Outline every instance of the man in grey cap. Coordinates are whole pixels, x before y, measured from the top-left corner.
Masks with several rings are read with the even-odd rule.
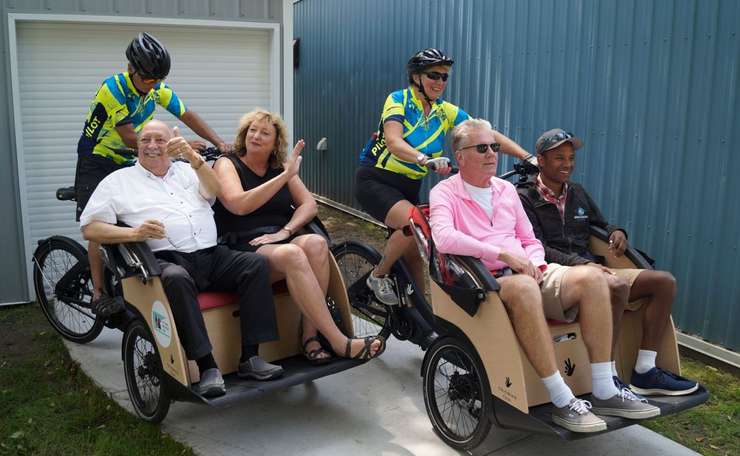
[[[612,358],[624,309],[635,311],[640,308],[639,298],[647,298],[643,337],[629,387],[633,392],[644,395],[687,395],[697,390],[697,383],[657,367],[655,361],[659,344],[668,325],[676,289],[675,279],[669,272],[637,269],[610,269],[602,265],[605,260],[589,250],[590,226],[597,226],[608,232],[610,254],[620,258],[628,247],[627,235],[624,229],[608,223],[595,203],[582,186],[570,181],[575,165],[575,151],[584,145],[580,139],[562,129],[552,129],[543,133],[535,143],[539,172],[535,181],[520,186],[518,192],[524,208],[532,224],[536,236],[544,245],[546,262],[569,266],[590,265],[603,270],[610,288],[614,324]],[[618,377],[615,364],[612,360],[612,373],[615,384],[619,389],[627,387]]]

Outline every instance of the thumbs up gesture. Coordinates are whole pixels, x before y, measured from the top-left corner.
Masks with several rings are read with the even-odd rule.
[[[179,129],[176,125],[173,129],[173,137],[168,142],[166,148],[167,153],[170,158],[183,158],[190,162],[191,162],[194,155],[198,155],[193,150],[188,143],[182,136]]]

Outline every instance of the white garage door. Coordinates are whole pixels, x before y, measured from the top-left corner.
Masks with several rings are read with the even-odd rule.
[[[17,24],[17,49],[19,98],[22,138],[21,196],[26,209],[27,249],[32,249],[37,240],[57,233],[80,239],[78,227],[74,220],[74,203],[56,201],[55,193],[56,188],[73,184],[77,144],[90,101],[104,78],[126,69],[124,52],[128,43],[140,30],[152,33],[166,45],[173,57],[172,69],[167,80],[188,108],[200,114],[225,141],[232,142],[238,119],[244,113],[257,106],[277,110],[280,101],[273,99],[273,84],[279,84],[279,77],[271,74],[272,29],[203,28],[190,26],[136,26],[117,24],[23,22]],[[155,117],[174,125],[177,119],[158,106]],[[184,137],[196,138],[194,134],[181,125]]]

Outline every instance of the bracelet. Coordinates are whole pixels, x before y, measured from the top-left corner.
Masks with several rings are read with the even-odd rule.
[[[284,230],[288,232],[290,236],[291,235],[292,235],[293,230],[289,228],[286,226],[284,226],[283,229]]]
[[[417,154],[416,159],[417,164],[421,164],[422,160],[423,160],[428,156],[424,155],[426,154],[421,153]]]

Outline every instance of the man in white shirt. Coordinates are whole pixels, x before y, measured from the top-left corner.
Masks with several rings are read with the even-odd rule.
[[[188,358],[196,361],[201,372],[200,393],[206,397],[216,397],[225,394],[224,381],[212,355],[212,349],[197,301],[197,293],[205,290],[222,291],[236,291],[239,296],[242,342],[242,353],[237,374],[242,377],[268,381],[284,373],[281,367],[266,362],[258,356],[258,344],[277,339],[278,335],[267,260],[257,254],[233,251],[217,244],[216,228],[211,206],[220,190],[220,185],[214,172],[178,133],[176,137],[167,125],[159,121],[151,121],[140,132],[138,138],[138,162],[133,166],[113,172],[102,181],[94,192],[80,218],[81,229],[85,238],[102,244],[145,241],[153,251],[162,270],[160,278],[172,309],[181,342]],[[184,158],[188,163],[171,161],[174,156]],[[119,221],[129,226],[115,226]]]

